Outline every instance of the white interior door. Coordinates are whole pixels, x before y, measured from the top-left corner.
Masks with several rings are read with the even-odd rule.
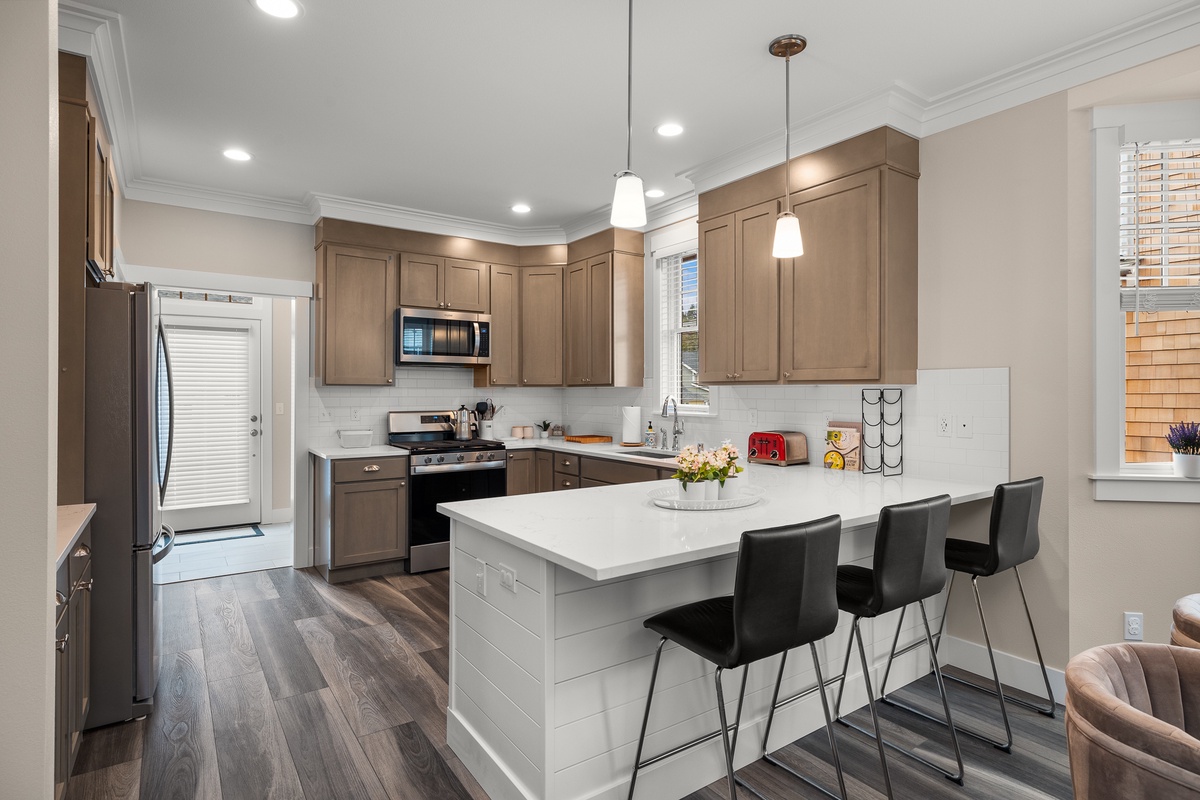
[[[229,318],[163,316],[163,324],[171,358],[174,398],[175,435],[169,480],[163,504],[163,520],[177,531],[255,524],[261,521],[261,472],[263,428],[261,401],[260,325],[257,320]]]

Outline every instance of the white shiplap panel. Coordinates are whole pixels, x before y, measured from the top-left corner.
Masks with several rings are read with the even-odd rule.
[[[541,594],[526,586],[518,583],[514,592],[500,586],[500,573],[490,564],[485,567],[486,573],[486,602],[536,636],[540,636],[544,627]],[[476,593],[475,576],[476,564],[474,558],[457,548],[454,552],[455,566],[454,572],[457,585],[470,592]]]
[[[469,698],[523,754],[533,764],[543,763],[544,759],[544,739],[540,725],[532,719],[460,654],[456,654],[456,679],[460,695]]]
[[[472,528],[468,525],[455,525],[454,547],[474,558],[479,558],[489,564],[496,565],[502,563],[516,571],[518,581],[538,592],[544,591],[546,563],[540,558]]]
[[[477,631],[488,631],[488,637],[503,653],[531,675],[540,681],[544,676],[543,644],[540,638],[499,611],[473,592],[456,583],[452,588],[455,598],[456,617]]]
[[[523,669],[470,626],[460,621],[458,627],[457,652],[473,666],[485,675],[528,716],[539,721],[542,717],[545,705],[541,682]]]
[[[543,783],[543,773],[540,767],[529,760],[520,750],[482,710],[465,693],[459,692],[456,700],[455,711],[464,723],[475,729],[479,736],[496,755],[507,770],[511,771],[518,781],[533,792],[533,797],[540,798],[544,796],[539,789]]]

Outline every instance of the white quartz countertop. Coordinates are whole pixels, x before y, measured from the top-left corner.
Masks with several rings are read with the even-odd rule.
[[[362,458],[373,458],[393,456],[406,456],[410,454],[407,449],[394,447],[390,445],[373,445],[368,447],[354,448],[347,448],[338,446],[322,447],[311,446],[308,452],[319,457],[329,459]]]
[[[799,522],[840,514],[844,529],[873,524],[884,506],[948,493],[955,504],[991,498],[994,486],[905,476],[887,477],[804,466],[749,465],[736,480],[763,489],[762,499],[753,506],[724,511],[677,511],[654,506],[648,493],[676,485],[669,480],[438,504],[439,512],[595,581],[615,578],[737,552],[741,532]],[[543,444],[548,440],[530,440],[526,446],[601,455],[601,451],[581,448],[607,447],[612,456],[614,445]]]
[[[56,561],[56,568],[61,567],[70,551],[96,512],[96,504],[91,503],[57,506]]]
[[[587,444],[566,441],[560,437],[550,437],[546,439],[530,439],[502,440],[508,450],[539,449],[605,458],[641,464],[655,465],[674,470],[675,466],[673,459],[674,451],[653,451],[668,454],[672,457],[664,458],[647,457],[638,453],[651,448],[627,448],[616,442]]]

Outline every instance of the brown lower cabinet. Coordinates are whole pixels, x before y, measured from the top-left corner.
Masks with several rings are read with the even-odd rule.
[[[92,574],[91,569],[91,536],[89,527],[82,534],[56,576],[55,675],[56,698],[54,773],[56,799],[63,796],[78,751],[90,704],[90,639]]]
[[[543,450],[521,450],[508,452],[507,494],[511,495],[660,480],[670,477],[674,470],[610,459],[583,456]]]
[[[535,451],[530,450],[508,452],[506,474],[507,487],[506,492],[508,496],[512,496],[532,493],[539,490],[537,486],[535,468]]]
[[[382,457],[351,459],[315,459],[315,498],[314,517],[316,532],[315,564],[330,583],[372,575],[398,572],[403,566],[408,540],[408,457]]]
[[[535,456],[536,490],[540,492],[550,491],[553,486],[554,475],[553,460],[553,453],[542,450],[536,450]]]

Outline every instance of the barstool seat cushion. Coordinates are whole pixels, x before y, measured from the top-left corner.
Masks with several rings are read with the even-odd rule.
[[[875,596],[875,583],[873,571],[868,568],[850,565],[844,565],[837,568],[837,596],[839,609],[856,616],[874,616],[877,603]]]
[[[725,669],[734,668],[735,647],[733,597],[727,596],[703,600],[670,609],[645,620],[644,626],[677,643],[692,652]]]
[[[1173,626],[1171,632],[1170,643],[1174,645],[1200,649],[1200,594],[1192,594],[1184,597],[1177,601],[1173,609]]]
[[[945,564],[948,569],[958,572],[984,577],[994,574],[995,568],[995,561],[993,548],[987,543],[967,540],[947,538],[945,549]]]

